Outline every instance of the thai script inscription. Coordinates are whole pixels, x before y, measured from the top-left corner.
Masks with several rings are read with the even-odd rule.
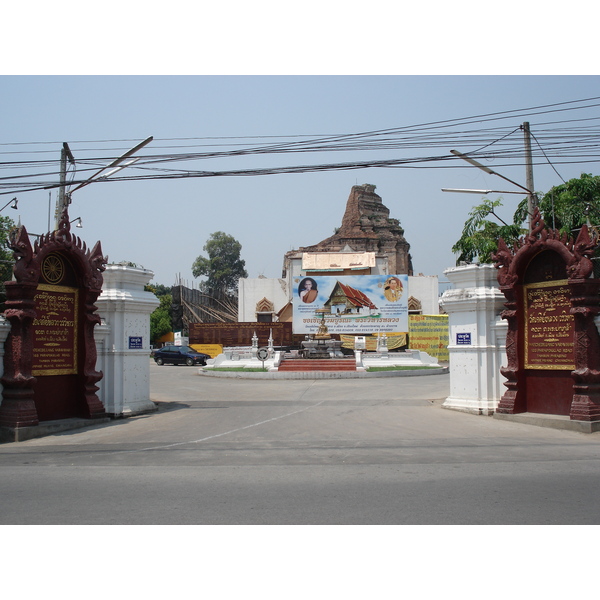
[[[40,284],[34,297],[36,316],[33,322],[33,357],[32,372],[33,376],[48,375],[77,374],[78,290],[70,287],[45,285]]]
[[[570,312],[571,303],[569,289],[565,281],[554,281],[528,285],[524,287],[525,321],[525,369],[568,370],[575,370],[574,349],[574,317]]]

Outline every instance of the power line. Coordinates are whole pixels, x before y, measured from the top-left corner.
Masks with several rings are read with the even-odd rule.
[[[571,106],[567,108],[542,111],[540,109],[558,107],[600,100],[600,96],[589,98],[542,105],[526,108],[495,112],[472,116],[428,122],[420,124],[348,134],[306,134],[259,136],[219,136],[164,138],[156,138],[156,142],[187,140],[232,140],[255,139],[287,139],[291,138],[336,139],[342,139],[349,136],[365,136],[382,135],[392,132],[408,131],[413,129],[428,128],[433,125],[444,126],[462,123],[492,121],[498,118],[512,118],[559,112],[567,110],[579,110],[600,106],[600,103],[583,106]],[[140,141],[133,139],[112,139],[91,141],[81,140],[70,141],[71,144],[88,143],[128,143]],[[29,142],[0,143],[0,147],[5,146],[38,145],[49,145],[62,144],[63,141]],[[123,148],[111,149],[118,150]]]
[[[455,159],[445,154],[426,155],[427,150],[456,146],[466,149],[470,146],[477,146],[468,155],[489,160],[504,161],[502,166],[516,166],[524,154],[522,144],[511,137],[521,128],[512,126],[469,127],[519,117],[598,108],[600,97],[584,99],[407,126],[349,134],[319,135],[164,138],[157,142],[218,140],[219,144],[171,145],[154,145],[152,154],[141,155],[138,163],[123,176],[111,178],[110,182],[199,177],[242,176],[367,168],[448,168],[446,161]],[[553,165],[595,162],[600,161],[600,126],[573,127],[574,123],[600,121],[600,116],[547,122],[536,126],[534,160],[543,156],[545,161]],[[190,169],[182,167],[185,163],[228,159],[255,158],[263,156],[329,153],[392,152],[397,156],[391,158],[345,162],[330,162],[322,164],[236,169]],[[59,164],[58,159],[0,161],[0,170],[9,173],[0,178],[0,189],[25,192],[58,187]],[[83,152],[114,152],[115,148],[78,148],[77,180],[72,172],[70,186],[80,185],[90,171],[104,168],[115,156],[80,157]],[[34,155],[50,152],[46,149],[0,153],[4,155]],[[119,143],[126,140],[106,140],[97,142],[83,141],[69,143],[96,144]],[[1,143],[0,147],[23,147],[28,143]],[[185,149],[185,152],[155,152],[162,149]],[[396,155],[400,152],[413,154],[403,158]],[[253,145],[242,144],[241,140],[253,140]],[[29,142],[33,145],[51,144],[49,142]],[[96,182],[109,181],[101,177]]]

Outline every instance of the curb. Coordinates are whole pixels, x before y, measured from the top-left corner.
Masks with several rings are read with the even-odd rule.
[[[92,427],[109,423],[113,420],[109,417],[102,417],[94,419],[84,419],[76,418],[52,421],[41,422],[40,425],[28,427],[14,428],[4,427],[0,428],[0,443],[6,443],[19,442],[57,434],[72,430]]]
[[[529,413],[506,414],[497,412],[493,414],[493,418],[497,420],[517,423],[562,430],[573,431],[583,433],[594,433],[600,431],[600,422],[596,421],[591,422],[572,420],[567,416],[545,414]]]
[[[407,370],[391,371],[383,371],[370,373],[365,371],[361,372],[327,371],[295,372],[249,372],[237,371],[229,373],[222,371],[215,371],[199,369],[198,374],[204,377],[239,379],[275,380],[314,379],[341,379],[374,378],[405,377],[436,375],[445,374],[449,372],[449,367],[439,367],[441,368]]]

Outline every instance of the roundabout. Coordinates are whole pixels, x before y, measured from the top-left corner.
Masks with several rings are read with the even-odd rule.
[[[402,370],[378,371],[371,372],[365,371],[305,371],[297,372],[275,371],[267,371],[263,372],[238,370],[213,370],[209,368],[200,368],[198,372],[205,377],[213,377],[243,379],[277,380],[294,379],[351,379],[403,377],[409,377],[433,375],[439,375],[448,373],[448,367],[440,367],[418,368]]]
[[[207,361],[207,365],[197,370],[201,376],[208,377],[255,379],[348,379],[407,377],[448,374],[448,367],[440,365],[437,360],[424,352],[416,350],[384,353],[356,351],[353,356],[340,357],[333,354],[326,358],[303,358],[300,354],[271,350],[241,347],[227,349],[215,358]],[[260,355],[261,350],[267,352]]]

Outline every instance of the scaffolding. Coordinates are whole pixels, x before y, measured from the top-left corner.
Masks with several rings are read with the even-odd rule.
[[[234,323],[238,321],[238,306],[237,297],[233,297],[224,293],[220,294],[208,294],[203,290],[195,288],[192,281],[191,287],[178,275],[177,280],[172,289],[172,323],[173,331],[180,331],[187,335],[190,323]]]

